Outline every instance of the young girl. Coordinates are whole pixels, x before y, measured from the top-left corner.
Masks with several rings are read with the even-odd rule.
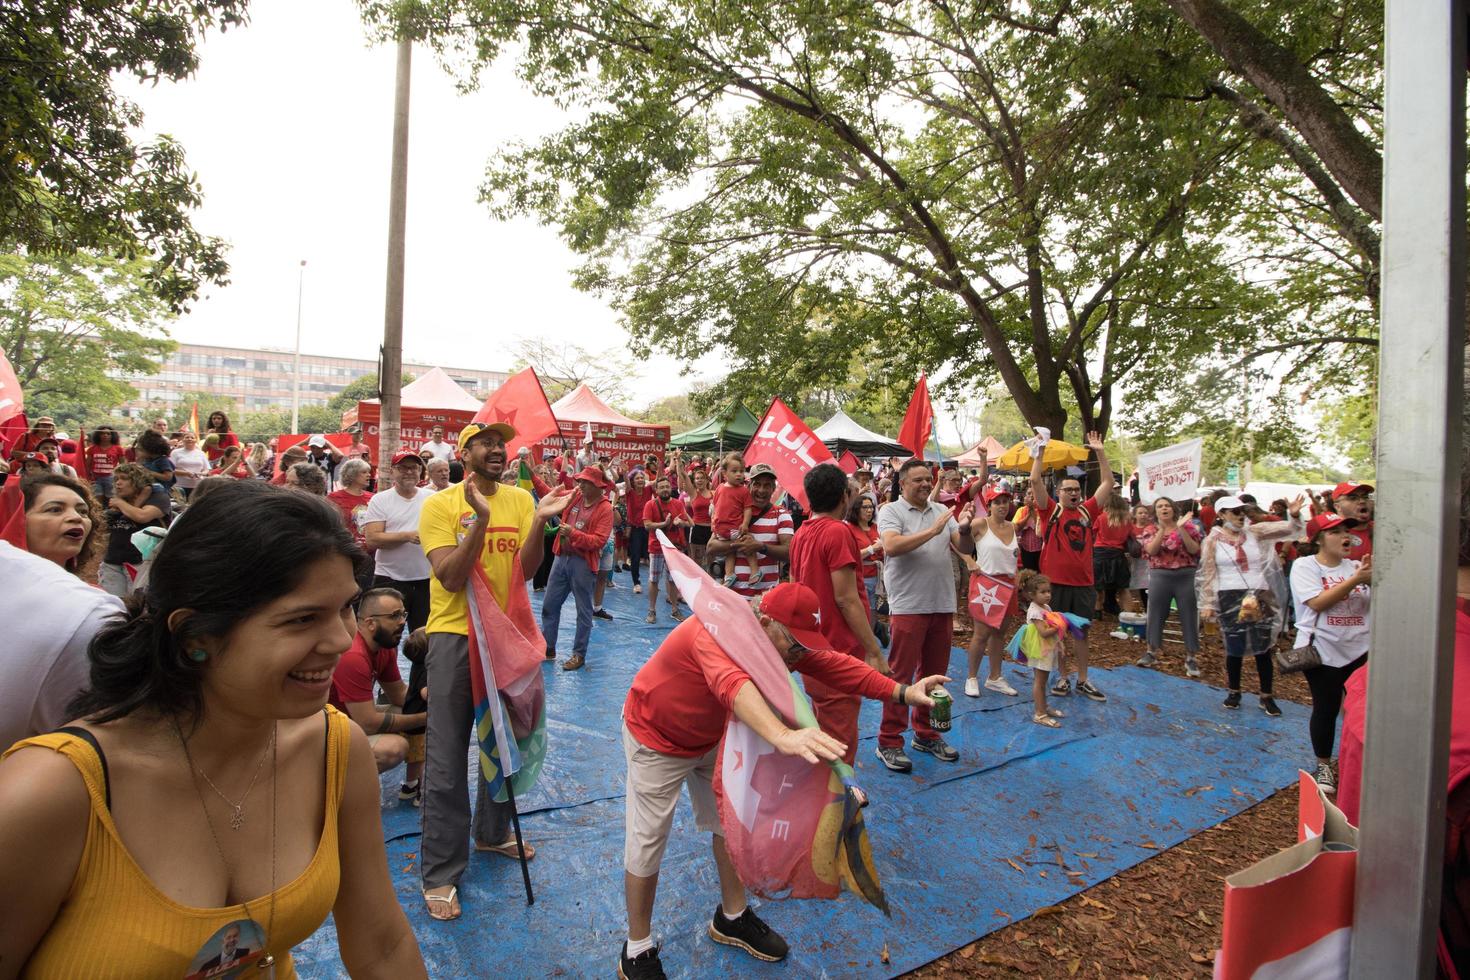
[[[745,465],[741,453],[733,452],[726,455],[721,465],[724,481],[715,491],[711,511],[712,534],[726,541],[736,541],[747,535],[754,511],[746,481]],[[759,581],[760,575],[755,556],[739,556],[733,552],[726,562],[724,585],[732,588],[737,578],[737,562],[744,561],[748,567],[748,581]]]
[[[1146,611],[1149,585],[1149,572],[1150,568],[1147,557],[1141,553],[1129,558],[1131,569],[1129,588],[1137,598],[1138,611]],[[1141,503],[1133,508],[1134,536],[1141,544],[1146,537],[1153,533],[1150,529],[1156,524],[1153,507]]]
[[[1047,615],[1053,613],[1049,606],[1052,590],[1051,581],[1045,576],[1029,569],[1023,569],[1018,576],[1017,590],[1022,600],[1027,602],[1026,624],[1018,634],[1019,646],[1026,663],[1033,668],[1033,680],[1034,722],[1051,728],[1060,728],[1059,719],[1065,716],[1060,710],[1048,707],[1046,699],[1049,675],[1058,669],[1063,641],[1062,632],[1056,625],[1047,621]]]

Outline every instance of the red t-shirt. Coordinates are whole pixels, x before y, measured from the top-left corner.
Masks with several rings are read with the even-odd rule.
[[[863,648],[837,607],[831,572],[851,566],[859,572],[858,597],[867,611],[867,592],[861,587],[860,552],[850,524],[819,514],[804,521],[792,539],[790,550],[790,562],[793,580],[805,585],[818,597],[822,632],[835,650],[859,657],[863,656]]]
[[[354,636],[353,644],[338,662],[332,677],[329,703],[345,713],[347,703],[372,702],[374,681],[381,685],[402,681],[398,667],[396,648],[386,647],[373,652],[368,649],[365,638],[359,633]]]
[[[232,432],[218,433],[220,439],[214,448],[205,447],[206,455],[211,462],[223,457],[225,449],[239,445],[238,437]]]
[[[712,496],[705,496],[697,493],[688,497],[687,505],[692,519],[696,524],[705,526],[710,525],[711,521]]]
[[[333,503],[340,511],[345,525],[352,534],[360,547],[365,547],[365,539],[360,524],[361,519],[372,497],[371,493],[354,494],[342,488],[327,495],[327,499]],[[233,475],[240,476],[249,474],[242,465]]]
[[[646,483],[641,491],[633,490],[631,476],[626,484],[623,498],[628,521],[635,528],[642,528],[642,515],[649,501],[653,499],[656,495],[653,489]]]
[[[1081,513],[1085,509],[1089,524],[1094,525],[1101,519],[1102,507],[1094,498],[1088,497],[1080,508],[1069,510],[1064,508],[1053,525],[1052,516],[1061,505],[1055,500],[1051,500],[1049,506],[1038,510],[1044,542],[1040,558],[1040,571],[1055,584],[1077,587],[1091,586],[1094,582],[1092,536],[1088,527],[1084,526]]]
[[[655,496],[645,506],[642,516],[644,522],[661,523],[670,516],[687,521],[688,515],[683,502],[675,498],[664,501]],[[663,529],[663,532],[676,547],[684,543],[685,529],[682,525]],[[656,532],[650,530],[649,539],[649,554],[662,554],[662,546],[657,537]]]
[[[1134,536],[1134,526],[1131,521],[1118,526],[1111,525],[1104,519],[1099,519],[1092,526],[1094,547],[1110,548],[1122,550],[1126,547],[1126,542],[1129,538]]]
[[[661,754],[686,758],[701,757],[720,743],[738,690],[751,678],[727,656],[696,617],[691,617],[674,629],[636,675],[624,704],[623,717],[630,732],[641,745]],[[891,699],[895,682],[850,656],[834,651],[809,651],[796,665],[794,670],[842,692],[879,700]]]
[[[722,484],[714,492],[711,520],[714,532],[726,538],[732,532],[739,529],[744,519],[744,510],[753,506],[747,485]]]
[[[98,446],[88,445],[84,453],[87,470],[93,478],[98,478],[110,476],[114,470],[124,459],[124,448],[117,445]]]
[[[871,523],[866,533],[855,524],[849,523],[849,527],[858,547],[860,557],[863,550],[875,544],[879,543],[880,539],[876,523]],[[864,579],[876,577],[878,572],[878,563],[876,557],[871,559],[862,559],[862,575]]]

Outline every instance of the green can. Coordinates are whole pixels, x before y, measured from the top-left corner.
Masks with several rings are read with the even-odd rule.
[[[947,731],[951,730],[952,698],[943,687],[936,687],[927,693],[934,703],[929,713],[929,720],[931,727],[937,731]]]

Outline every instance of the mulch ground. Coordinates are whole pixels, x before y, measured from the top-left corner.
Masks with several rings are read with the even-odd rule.
[[[1119,978],[1211,977],[1220,937],[1224,878],[1296,842],[1296,792],[1291,787],[1216,826],[1057,905],[1046,907],[906,975],[917,978],[984,977],[1096,977]],[[1091,664],[1106,667],[1130,665],[1143,653],[1143,644],[1107,637],[1110,621],[1093,630]],[[1224,657],[1218,638],[1206,636],[1199,660],[1204,675],[1198,681],[1224,688]],[[1276,698],[1310,704],[1309,692],[1300,676],[1276,677]],[[1183,678],[1182,647],[1167,646],[1159,669]],[[1242,686],[1246,694],[1241,710],[1254,710],[1254,664],[1246,663]]]

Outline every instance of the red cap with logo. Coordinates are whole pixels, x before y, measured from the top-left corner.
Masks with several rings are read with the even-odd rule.
[[[831,643],[821,631],[819,600],[815,593],[807,586],[797,583],[781,583],[764,593],[760,600],[759,611],[787,628],[801,645],[809,649],[821,650],[831,648]]]
[[[421,468],[425,466],[424,461],[418,453],[411,450],[404,450],[396,454],[392,457],[391,464],[395,466],[411,461],[418,463]]]
[[[1335,500],[1354,493],[1363,492],[1372,493],[1375,489],[1370,485],[1346,481],[1337,485],[1332,492],[1332,498]]]
[[[1013,499],[1013,494],[1009,487],[1003,484],[993,484],[985,487],[982,493],[982,499],[985,504],[989,504],[999,497],[1003,496],[1009,499]]]
[[[1343,526],[1349,524],[1348,520],[1334,513],[1328,512],[1314,517],[1311,522],[1313,526],[1310,531],[1310,539],[1314,540],[1321,533],[1339,528],[1348,529]]]

